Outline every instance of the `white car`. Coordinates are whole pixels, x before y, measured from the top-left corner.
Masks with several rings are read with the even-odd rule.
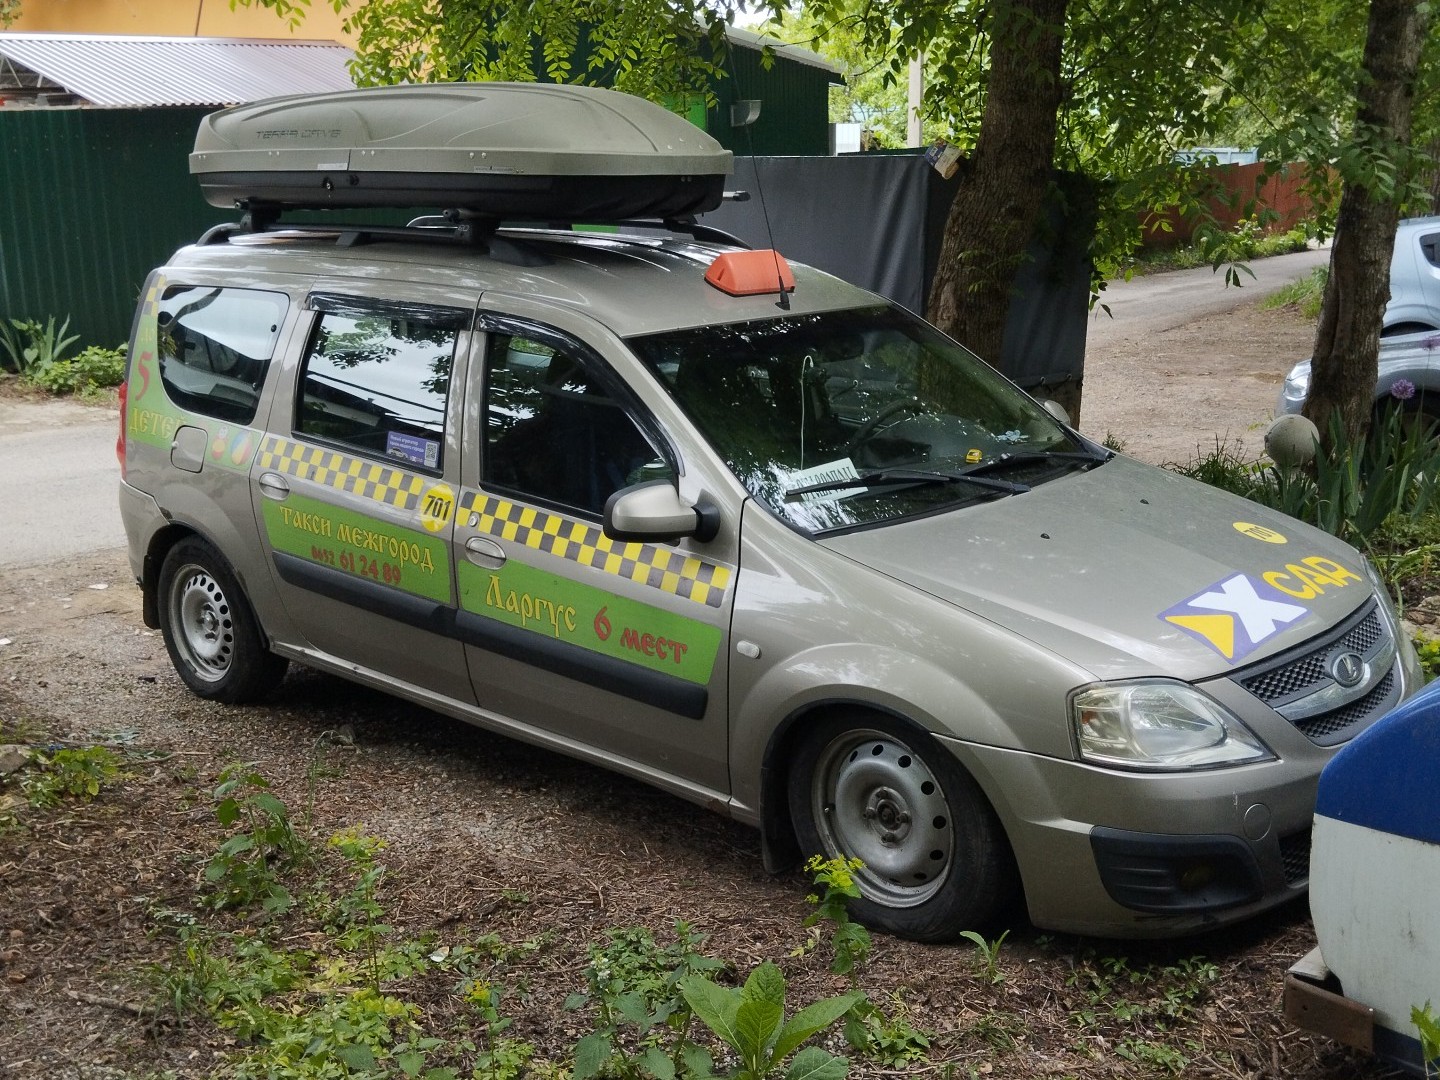
[[[1390,271],[1391,296],[1383,315],[1379,371],[1374,395],[1377,405],[1388,398],[1402,403],[1402,407],[1440,421],[1440,216],[1403,220],[1398,227]],[[1276,409],[1277,415],[1300,413],[1308,395],[1311,364],[1307,359],[1294,366],[1287,374]]]

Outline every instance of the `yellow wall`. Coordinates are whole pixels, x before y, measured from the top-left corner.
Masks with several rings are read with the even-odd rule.
[[[353,43],[341,30],[342,16],[337,16],[328,0],[313,0],[303,22],[294,30],[272,11],[259,6],[230,8],[229,0],[21,0],[20,16],[9,29],[24,32],[78,33],[265,38],[294,38],[304,40],[330,40]]]

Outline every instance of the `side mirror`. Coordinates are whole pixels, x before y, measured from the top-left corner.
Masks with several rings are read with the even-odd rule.
[[[1040,400],[1041,407],[1056,420],[1067,427],[1071,427],[1071,420],[1067,410],[1058,402],[1050,398],[1045,398]]]
[[[686,537],[693,537],[705,543],[718,535],[720,523],[719,509],[707,503],[692,505],[682,500],[672,482],[668,480],[657,480],[634,485],[617,491],[608,498],[603,513],[603,531],[612,539],[627,541],[671,541]]]

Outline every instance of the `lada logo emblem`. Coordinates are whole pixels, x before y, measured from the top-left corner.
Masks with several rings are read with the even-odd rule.
[[[1343,651],[1331,657],[1328,666],[1329,673],[1336,683],[1345,688],[1351,688],[1359,684],[1364,677],[1366,670],[1365,662],[1358,653],[1351,651]]]

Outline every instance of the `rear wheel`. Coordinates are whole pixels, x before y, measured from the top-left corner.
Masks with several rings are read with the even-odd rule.
[[[984,795],[958,762],[930,736],[881,716],[857,713],[826,718],[811,731],[794,758],[789,781],[789,805],[799,841],[805,852],[860,860],[865,866],[855,875],[862,897],[851,904],[852,915],[866,924],[920,941],[943,941],[990,922],[1014,892],[1013,863],[1002,828]]]
[[[241,703],[258,699],[282,679],[288,662],[269,651],[247,600],[228,565],[209,544],[193,536],[174,544],[164,559],[158,580],[160,629],[173,664],[186,685],[199,697],[229,703]]]

